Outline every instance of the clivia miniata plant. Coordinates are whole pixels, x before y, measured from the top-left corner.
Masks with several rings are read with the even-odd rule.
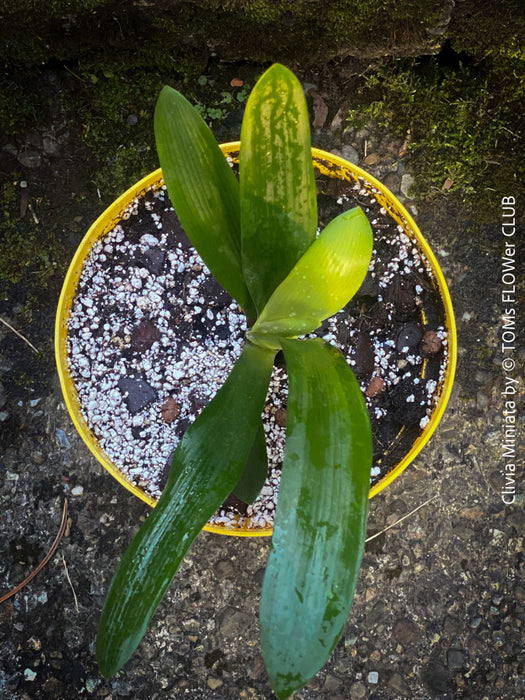
[[[239,181],[227,162],[207,125],[184,97],[168,86],[161,91],[155,114],[155,135],[163,175],[173,206],[188,237],[220,284],[232,295],[246,314],[248,328],[244,348],[228,379],[183,436],[175,451],[167,484],[157,504],[123,556],[110,587],[98,631],[97,658],[102,675],[108,677],[118,671],[134,652],[189,546],[206,523],[232,491],[248,503],[256,498],[268,472],[262,413],[276,353],[283,351],[289,379],[286,444],[271,550],[263,584],[260,614],[262,652],[271,683],[278,697],[285,698],[303,686],[326,662],[339,638],[350,610],[364,545],[372,456],[371,430],[365,403],[354,374],[339,350],[319,338],[308,337],[324,320],[338,312],[357,292],[366,274],[372,251],[372,233],[367,218],[359,207],[339,215],[318,234],[317,204],[307,107],[300,83],[290,70],[276,63],[260,78],[248,99],[241,134]]]

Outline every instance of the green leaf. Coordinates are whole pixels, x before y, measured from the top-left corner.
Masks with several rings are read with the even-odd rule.
[[[180,93],[167,86],[160,92],[155,111],[155,133],[158,155],[170,198],[182,225],[190,240],[220,284],[237,300],[251,320],[255,317],[254,306],[242,274],[241,255],[239,186],[236,178],[221,151],[211,131],[197,111]]]
[[[247,102],[241,130],[240,169],[240,197],[242,244],[242,263],[245,280],[258,310],[262,309],[270,296],[315,238],[317,227],[317,208],[316,191],[312,159],[307,105],[301,85],[291,71],[279,64],[274,64],[257,82]]]
[[[168,587],[186,551],[203,526],[232,490],[238,481],[257,432],[271,375],[274,355],[248,343],[228,378],[217,394],[187,431],[176,449],[167,486],[157,504],[123,556],[110,587],[100,623],[97,640],[97,659],[101,673],[109,678],[126,662],[138,645],[154,612]]]
[[[253,444],[241,477],[234,490],[234,493],[238,498],[246,503],[253,503],[259,494],[265,482],[268,475],[268,464],[266,444],[266,437],[262,420],[261,420]]]
[[[338,640],[350,610],[364,545],[372,455],[370,423],[363,397],[353,373],[340,352],[320,339],[282,341],[289,377],[288,421],[285,453],[271,551],[263,584],[260,619],[263,657],[273,686],[279,698],[285,698],[299,688],[325,664]]]
[[[341,214],[328,224],[272,295],[248,335],[253,342],[272,347],[278,347],[278,336],[295,337],[314,331],[324,319],[339,311],[352,297],[359,288],[367,272],[373,245],[372,231],[369,222],[362,210],[358,207]]]

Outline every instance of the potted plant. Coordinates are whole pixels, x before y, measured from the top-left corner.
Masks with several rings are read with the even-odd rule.
[[[368,270],[373,244],[370,223],[359,207],[337,216],[317,236],[316,192],[306,104],[299,81],[285,67],[276,64],[261,77],[248,100],[241,136],[239,182],[204,122],[180,93],[165,87],[158,101],[155,118],[157,148],[169,196],[185,232],[217,280],[241,306],[247,319],[247,333],[241,354],[223,386],[186,431],[174,452],[167,484],[157,504],[122,559],[109,590],[97,638],[97,657],[102,674],[110,677],[131,656],[192,541],[232,490],[248,502],[258,494],[268,470],[261,415],[276,355],[283,352],[289,379],[285,452],[272,543],[261,599],[261,629],[262,651],[273,688],[282,699],[301,687],[327,660],[340,635],[350,609],[364,544],[372,458],[372,442],[369,418],[360,386],[341,352],[319,338],[309,337],[324,320],[343,308],[359,288]],[[64,326],[57,324],[57,338],[63,342]],[[447,395],[435,412],[441,415]],[[447,368],[451,380],[454,358]]]

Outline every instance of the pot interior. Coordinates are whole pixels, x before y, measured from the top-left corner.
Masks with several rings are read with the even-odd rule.
[[[418,308],[416,321],[403,322],[394,342],[412,342],[414,332],[422,335],[425,328],[443,327],[442,340],[438,353],[431,354],[418,363],[421,380],[427,382],[429,376],[436,378],[428,416],[417,425],[403,426],[390,434],[388,445],[377,462],[385,468],[371,488],[371,496],[376,494],[401,473],[416,456],[433,433],[443,412],[451,390],[455,361],[455,327],[450,299],[442,273],[428,245],[408,213],[392,194],[370,175],[332,155],[313,149],[313,156],[320,187],[334,189],[332,181],[339,182],[344,187],[353,186],[358,195],[374,198],[383,209],[384,214],[394,222],[400,234],[408,238],[405,247],[417,248],[419,256],[424,259],[427,280],[433,289],[432,304]],[[151,174],[122,196],[97,220],[84,239],[72,263],[62,291],[57,318],[56,335],[57,359],[62,386],[69,411],[79,432],[95,456],[117,480],[150,505],[154,505],[156,498],[131,473],[125,474],[108,455],[101,445],[85,417],[86,400],[81,404],[70,366],[71,343],[68,338],[71,309],[79,292],[81,271],[90,252],[115,226],[133,216],[129,206],[149,193],[162,191],[163,182],[160,170]],[[236,513],[240,504],[234,504],[226,519],[219,513],[206,529],[227,534],[256,535],[271,535],[271,523],[257,524],[256,519],[245,512]],[[268,409],[277,420],[278,440],[284,441],[283,405],[275,404]],[[147,336],[153,332],[144,322],[141,330],[134,329],[138,338],[133,339],[133,329],[128,330],[136,348],[151,341]],[[227,144],[222,146],[225,155],[235,163],[238,159],[239,144]],[[164,400],[163,407],[166,415],[177,413],[178,407]],[[366,390],[373,394],[374,368],[367,378],[365,369],[364,381],[370,383]],[[155,260],[149,260],[150,266],[155,267]],[[402,340],[398,340],[400,332],[405,333]],[[362,313],[354,308],[353,315]]]

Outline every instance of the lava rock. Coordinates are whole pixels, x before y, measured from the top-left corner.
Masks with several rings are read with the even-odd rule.
[[[365,392],[366,397],[373,397],[383,392],[385,388],[385,382],[382,378],[378,376],[374,376],[371,380]]]
[[[118,387],[123,396],[129,411],[132,415],[136,415],[140,411],[158,398],[155,391],[144,379],[127,376],[121,378],[118,383]]]
[[[374,355],[374,351],[372,343],[368,335],[364,333],[360,333],[357,341],[355,359],[356,363],[354,367],[354,371],[358,378],[365,378],[371,375],[374,369],[375,364]]]
[[[281,427],[285,427],[287,424],[287,409],[283,407],[284,408],[279,408],[275,413],[275,420],[277,424]]]
[[[400,644],[405,645],[412,644],[420,638],[421,634],[419,628],[413,621],[406,619],[399,619],[394,622],[392,633],[394,637]]]
[[[442,340],[434,330],[427,330],[423,336],[422,340],[421,349],[421,353],[424,357],[428,357],[437,354],[441,350],[442,346]]]
[[[410,322],[402,325],[399,330],[396,342],[396,347],[399,352],[403,352],[404,347],[410,349],[416,347],[421,342],[423,335],[421,328],[417,323]]]
[[[164,265],[166,255],[164,251],[157,247],[152,247],[145,251],[143,255],[144,259],[144,264],[147,270],[151,273],[156,275],[160,274]]]
[[[177,419],[181,411],[180,406],[177,402],[173,397],[169,397],[162,406],[161,409],[161,413],[162,419],[165,423],[170,424]]]
[[[416,296],[414,288],[411,282],[404,278],[398,277],[394,278],[392,284],[387,288],[386,295],[386,300],[394,305],[395,309],[400,311],[407,312],[413,311],[416,307]]]
[[[133,330],[131,336],[131,344],[133,349],[139,352],[143,352],[151,348],[154,342],[159,341],[161,337],[161,334],[157,327],[149,320],[142,320]]]

